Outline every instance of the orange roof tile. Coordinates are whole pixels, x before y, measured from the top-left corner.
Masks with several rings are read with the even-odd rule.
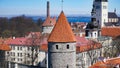
[[[73,33],[71,28],[66,18],[66,15],[65,17],[63,10],[58,18],[57,22],[55,26],[48,39],[48,42],[75,42],[76,40]]]
[[[0,44],[0,50],[6,51],[10,51],[12,49],[8,46],[10,45],[4,44]]]
[[[101,35],[104,36],[116,37],[120,35],[120,27],[103,27],[101,30]]]
[[[48,16],[42,25],[43,26],[54,26],[56,23],[56,18],[54,17],[55,18],[50,18],[50,16]]]
[[[47,44],[43,44],[40,46],[40,50],[43,51],[48,51],[48,45]]]
[[[94,64],[88,68],[111,68],[111,66],[115,66],[119,64],[120,66],[120,57],[117,58],[107,59],[106,62],[102,61],[99,61]]]

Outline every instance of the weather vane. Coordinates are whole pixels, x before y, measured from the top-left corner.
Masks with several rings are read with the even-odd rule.
[[[62,11],[63,9],[63,2],[65,1],[61,0],[62,5],[61,6]]]

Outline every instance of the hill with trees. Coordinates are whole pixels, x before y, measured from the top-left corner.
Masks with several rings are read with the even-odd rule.
[[[42,19],[38,19],[37,23],[34,22],[32,18],[26,17],[23,15],[24,16],[13,17],[9,19],[5,17],[1,17],[0,20],[0,37],[4,38],[13,37],[13,36],[18,37],[22,37],[26,35],[27,33],[32,32],[37,32],[41,31]]]

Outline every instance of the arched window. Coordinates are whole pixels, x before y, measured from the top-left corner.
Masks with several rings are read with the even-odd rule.
[[[56,49],[58,49],[58,45],[56,45]]]
[[[69,45],[67,43],[67,49],[69,49]]]

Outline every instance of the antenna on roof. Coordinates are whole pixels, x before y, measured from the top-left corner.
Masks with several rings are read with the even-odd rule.
[[[65,1],[61,0],[61,10],[63,10],[63,2]]]

